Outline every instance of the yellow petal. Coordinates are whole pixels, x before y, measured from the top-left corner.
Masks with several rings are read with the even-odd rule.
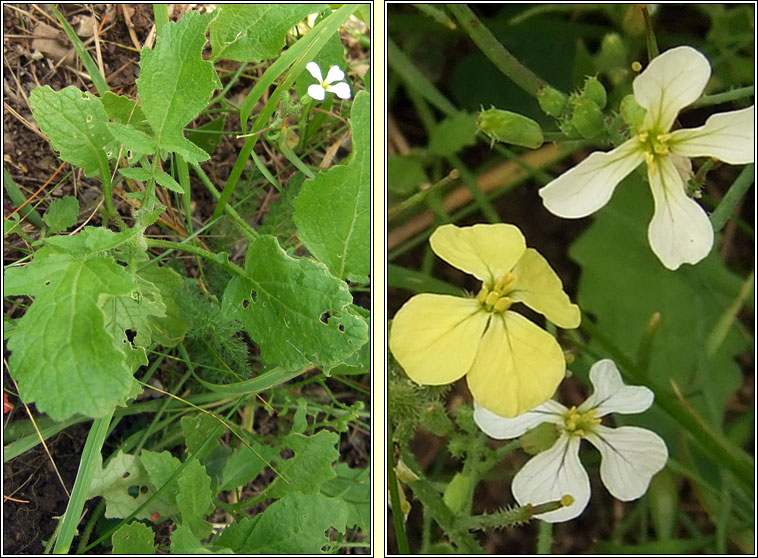
[[[513,269],[516,279],[513,289],[508,295],[515,300],[523,302],[532,309],[543,314],[546,318],[558,326],[564,328],[576,328],[580,324],[581,318],[579,307],[572,303],[563,289],[561,280],[543,257],[535,250],[529,247]]]
[[[395,315],[389,337],[389,347],[395,357],[410,378],[419,384],[434,385],[448,384],[462,377],[469,369],[475,357],[479,343],[489,315],[475,299],[433,294],[420,294],[411,298]]]
[[[466,377],[469,388],[476,402],[497,414],[506,417],[513,417],[543,403],[552,396],[565,374],[565,359],[561,348],[551,335],[516,312],[507,312],[499,316],[494,316],[480,344],[479,352]]]
[[[479,224],[462,228],[449,224],[438,227],[430,238],[431,247],[438,256],[450,264],[473,275],[490,286],[514,266],[526,248],[524,237],[516,226],[505,224]]]

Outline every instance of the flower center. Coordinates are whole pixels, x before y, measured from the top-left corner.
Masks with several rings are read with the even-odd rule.
[[[658,133],[654,131],[646,130],[642,130],[637,134],[637,138],[643,151],[647,165],[654,171],[656,167],[656,159],[660,156],[669,154],[668,142],[671,136],[671,133]]]
[[[594,408],[582,413],[577,410],[576,406],[572,406],[564,416],[564,423],[566,431],[572,435],[583,437],[597,425],[601,423],[601,419],[595,417],[596,409]]]
[[[514,301],[506,295],[511,292],[516,280],[516,276],[510,272],[506,272],[495,284],[491,289],[484,283],[477,297],[478,302],[483,306],[486,311],[500,313],[508,309]]]

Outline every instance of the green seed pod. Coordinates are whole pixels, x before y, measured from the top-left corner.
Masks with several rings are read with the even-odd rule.
[[[465,511],[471,500],[473,495],[474,483],[474,479],[471,473],[458,472],[451,480],[445,490],[443,497],[443,501],[454,514],[458,514]]]
[[[552,447],[558,438],[559,434],[555,424],[549,423],[543,423],[527,431],[527,432],[520,437],[520,444],[523,450],[531,455],[535,455],[544,451]]]
[[[572,116],[571,122],[582,137],[587,138],[595,137],[603,131],[604,125],[603,115],[601,110],[596,103],[580,97],[576,99]]]
[[[586,79],[581,96],[585,99],[594,102],[602,110],[606,105],[607,99],[606,90],[600,81],[595,76],[591,76]]]
[[[567,103],[567,97],[559,91],[549,86],[545,86],[538,91],[537,98],[540,106],[543,111],[550,116],[558,118],[563,112]]]
[[[531,119],[519,114],[499,109],[492,108],[480,112],[477,120],[478,128],[489,136],[492,140],[522,146],[534,149],[540,147],[544,141],[542,131],[538,123]]]
[[[624,121],[632,130],[636,131],[641,125],[644,119],[646,113],[646,109],[638,104],[634,96],[630,94],[624,97],[621,102],[619,111]]]
[[[619,34],[614,32],[606,34],[602,40],[600,50],[596,60],[598,70],[603,71],[607,71],[613,68],[626,66],[628,57],[628,53],[627,48]]]

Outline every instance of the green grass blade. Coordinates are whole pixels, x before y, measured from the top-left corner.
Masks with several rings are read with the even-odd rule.
[[[60,23],[72,45],[76,51],[98,92],[101,97],[109,90],[109,88],[104,77],[100,72],[98,66],[92,58],[79,37],[60,12],[54,5],[51,5],[51,9]]]
[[[72,541],[77,529],[85,502],[88,496],[91,484],[95,471],[98,466],[98,457],[108,432],[113,412],[94,421],[86,441],[76,479],[67,508],[62,520],[58,537],[53,552],[57,554],[68,553]]]
[[[27,200],[26,198],[10,175],[10,174],[5,167],[3,170],[3,184],[9,197],[14,204],[18,207],[22,206]],[[39,228],[44,228],[44,224],[41,216],[32,206],[28,204],[18,211],[22,215]]]

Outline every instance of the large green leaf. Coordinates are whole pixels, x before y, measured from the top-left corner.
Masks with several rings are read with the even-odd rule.
[[[56,251],[52,245],[39,250],[30,265],[6,269],[4,291],[5,296],[25,294],[34,296],[35,300],[20,320],[7,346],[12,352],[9,363],[11,373],[18,383],[21,397],[28,402],[35,401],[39,409],[59,421],[77,413],[100,418],[140,390],[132,375],[134,369],[121,340],[105,329],[105,315],[99,303],[103,296],[129,296],[136,288],[135,278],[110,257],[86,248],[88,242],[100,246],[119,234],[104,230],[95,237],[89,233],[94,229],[86,228],[76,236],[58,237],[59,250],[65,239],[71,239],[75,254]]]
[[[328,369],[341,362],[359,349],[368,339],[368,328],[365,320],[350,309],[352,297],[345,282],[333,277],[323,265],[308,259],[296,259],[289,256],[282,250],[275,238],[261,235],[247,250],[245,265],[246,278],[236,277],[230,281],[224,294],[222,309],[228,316],[238,318],[256,343],[260,346],[262,359],[267,365],[277,365],[287,370],[294,370],[310,365],[318,365]]]
[[[353,151],[348,165],[338,165],[304,182],[300,193],[294,203],[295,208],[294,219],[298,229],[299,237],[312,254],[325,264],[336,277],[365,281],[370,271],[370,168],[371,164],[370,141],[370,94],[362,90],[356,95],[351,112],[350,122],[353,139]]]
[[[272,497],[279,497],[293,492],[312,493],[318,492],[321,485],[337,476],[332,465],[339,457],[339,452],[335,446],[339,441],[339,436],[335,433],[322,430],[311,436],[295,433],[289,434],[283,441],[283,445],[290,448],[294,451],[294,456],[285,461],[279,468],[280,475],[269,488],[268,495]]]
[[[236,522],[227,528],[212,541],[216,548],[223,547],[229,548],[240,554],[270,555],[275,554],[322,554],[322,546],[330,542],[323,533],[331,527],[344,534],[348,514],[346,505],[342,500],[318,494],[308,494],[294,493],[287,495],[270,505],[262,514]]]
[[[364,532],[368,532],[370,528],[371,514],[371,481],[369,468],[352,468],[346,463],[338,463],[335,468],[337,477],[324,483],[321,488],[321,492],[328,496],[344,500],[348,507],[348,516],[347,523],[348,527],[356,526]]]
[[[205,32],[210,16],[191,10],[178,21],[164,25],[153,49],[143,47],[140,60],[140,77],[136,80],[144,114],[155,133],[157,146],[166,151],[174,151],[180,154],[188,161],[196,163],[208,159],[208,154],[183,137],[183,127],[206,106],[214,89],[222,86],[211,62],[202,59],[202,50],[206,41]]]
[[[180,511],[182,524],[190,527],[193,533],[202,539],[209,535],[211,531],[211,525],[202,518],[209,511],[212,495],[210,487],[211,480],[203,466],[194,458],[179,475],[177,479],[179,490],[176,500]]]
[[[112,535],[113,554],[124,554],[128,555],[143,554],[155,554],[156,545],[154,532],[150,527],[136,521],[130,523],[122,526]]]
[[[718,320],[737,296],[742,281],[725,268],[715,251],[695,266],[686,265],[675,271],[667,271],[651,251],[647,238],[647,225],[652,215],[652,198],[647,185],[634,173],[618,187],[611,202],[597,214],[595,221],[572,246],[570,254],[582,267],[577,300],[583,311],[596,318],[598,329],[630,357],[635,358],[650,317],[655,312],[660,313],[660,322],[650,345],[649,378],[660,389],[671,391],[672,380],[686,394],[688,403],[711,422],[722,422],[726,401],[740,384],[740,371],[733,357],[748,346],[735,325],[712,356],[706,353],[707,341]],[[658,430],[665,428],[671,437],[677,433],[675,426],[661,419],[655,411],[645,414]]]
[[[275,57],[280,54],[284,44],[287,31],[309,14],[318,12],[325,8],[325,4],[282,4],[245,3],[221,5],[210,26],[210,41],[213,53],[212,58],[216,60],[222,57],[243,62],[254,62]]]
[[[83,92],[73,86],[69,86],[57,92],[48,86],[34,88],[29,96],[34,117],[40,128],[50,139],[53,148],[60,152],[61,159],[82,168],[87,176],[94,176],[105,170],[101,163],[107,164],[104,147],[114,139],[106,126],[108,119],[100,99],[87,92]]]

